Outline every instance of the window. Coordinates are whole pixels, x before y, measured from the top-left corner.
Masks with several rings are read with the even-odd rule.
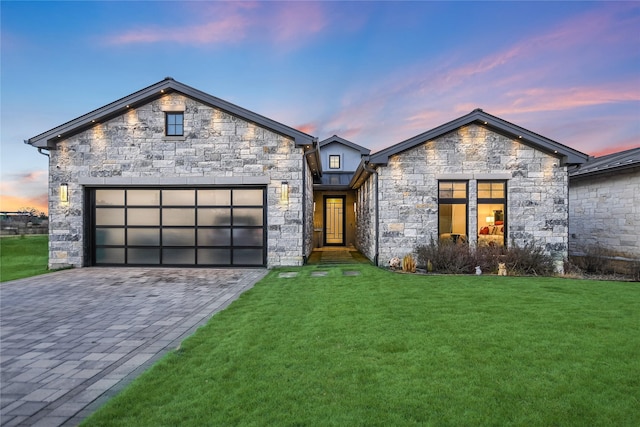
[[[340,169],[340,155],[330,155],[329,158],[329,168],[332,169]]]
[[[442,240],[448,240],[455,243],[467,241],[467,226],[468,185],[466,181],[440,181],[438,189],[439,227],[439,238]]]
[[[478,181],[478,246],[504,246],[506,234],[505,210],[506,202],[506,182],[502,181]]]
[[[184,112],[166,112],[166,136],[184,136]]]

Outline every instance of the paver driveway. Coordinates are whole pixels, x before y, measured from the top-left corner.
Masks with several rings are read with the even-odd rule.
[[[0,425],[76,425],[166,352],[174,348],[214,313],[222,309],[246,290],[250,288],[268,272],[264,269],[84,268],[64,271],[0,284]]]

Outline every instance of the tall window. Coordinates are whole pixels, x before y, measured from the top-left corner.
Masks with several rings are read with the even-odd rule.
[[[449,240],[455,242],[467,242],[467,227],[468,186],[466,181],[439,181],[439,196],[438,200],[439,212],[439,238],[442,240]]]
[[[478,181],[478,246],[504,246],[506,233],[506,182],[502,181]]]
[[[166,112],[166,136],[184,136],[184,112]]]
[[[330,155],[329,158],[329,168],[332,169],[340,169],[340,155]]]

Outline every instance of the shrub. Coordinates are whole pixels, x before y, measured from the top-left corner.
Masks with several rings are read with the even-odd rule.
[[[486,273],[497,273],[498,269],[498,262],[505,262],[505,246],[484,246],[476,248],[475,257],[475,265],[480,266],[482,271]]]
[[[429,244],[417,246],[415,250],[419,266],[424,267],[431,263],[434,272],[453,274],[468,274],[474,272],[475,266],[479,266],[486,273],[497,273],[499,262],[504,262],[510,275],[552,275],[555,271],[553,260],[549,255],[545,254],[543,248],[532,243],[528,243],[523,246],[519,246],[513,242],[509,247],[493,246],[479,247],[474,250],[465,243],[453,243],[449,241],[436,242],[432,237]]]
[[[544,249],[533,242],[526,243],[524,246],[518,246],[513,240],[511,246],[506,250],[504,256],[508,271],[512,274],[517,275],[541,275],[545,276],[552,275],[555,271],[553,260],[551,256],[544,253]]]
[[[633,281],[640,282],[640,260],[636,260],[632,262],[629,268],[631,278]]]
[[[577,266],[587,273],[598,274],[603,274],[612,273],[614,269],[610,258],[615,254],[613,252],[598,244],[580,247],[580,251],[585,255],[574,258]]]
[[[462,242],[454,243],[450,241],[442,241],[438,243],[432,238],[428,245],[417,246],[416,251],[419,266],[426,267],[430,261],[434,272],[453,274],[465,274],[472,273],[476,265],[474,256],[467,244]]]

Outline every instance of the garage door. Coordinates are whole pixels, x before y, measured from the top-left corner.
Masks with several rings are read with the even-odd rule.
[[[92,259],[94,265],[191,266],[266,266],[266,235],[265,188],[114,188],[104,189],[90,189],[92,240]]]

